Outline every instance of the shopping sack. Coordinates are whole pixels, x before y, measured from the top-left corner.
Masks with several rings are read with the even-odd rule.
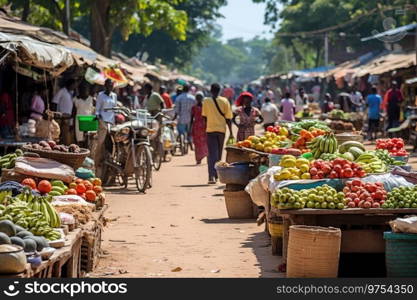
[[[398,218],[395,220],[389,222],[393,232],[400,233],[413,233],[417,234],[417,216],[408,216],[410,217]]]

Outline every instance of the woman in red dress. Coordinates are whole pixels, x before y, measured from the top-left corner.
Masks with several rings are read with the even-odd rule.
[[[233,122],[238,128],[237,141],[242,141],[251,136],[255,134],[255,124],[264,122],[262,117],[261,113],[258,109],[252,106],[253,96],[250,92],[242,92],[236,101],[236,106],[238,106],[234,115]],[[239,118],[239,122],[237,122],[237,118]]]
[[[202,92],[197,92],[196,97],[197,105],[193,106],[191,112],[192,116],[191,123],[191,131],[194,147],[195,156],[197,164],[201,164],[202,159],[208,155],[207,140],[206,129],[206,125],[204,120],[202,116],[202,103],[204,96]]]

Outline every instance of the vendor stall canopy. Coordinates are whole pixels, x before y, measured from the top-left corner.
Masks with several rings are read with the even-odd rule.
[[[36,26],[23,22],[19,19],[8,15],[3,11],[0,10],[0,46],[9,53],[13,53],[17,58],[17,62],[48,71],[52,76],[57,76],[68,68],[74,65],[87,67],[91,66],[103,71],[110,66],[118,66],[124,71],[130,81],[129,83],[147,81],[147,78],[155,78],[160,81],[174,81],[180,77],[191,83],[195,83],[202,86],[204,84],[196,78],[168,70],[168,68],[162,65],[156,66],[144,63],[136,58],[129,58],[119,53],[114,53],[112,58],[105,57],[97,53],[89,47],[89,41],[84,38],[75,32],[72,32],[70,37],[61,32],[47,28]],[[0,57],[5,55],[0,52]]]

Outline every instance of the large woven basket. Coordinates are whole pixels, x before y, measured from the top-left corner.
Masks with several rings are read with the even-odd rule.
[[[337,228],[297,225],[290,226],[289,235],[287,262],[287,277],[296,278],[335,278],[338,274],[338,270],[341,241],[341,230]]]
[[[69,166],[76,170],[81,167],[85,159],[91,152],[87,149],[81,148],[80,153],[61,152],[57,151],[40,150],[31,148],[25,145],[21,148],[25,151],[36,153],[40,155],[40,157],[54,160],[61,163]]]
[[[225,202],[227,211],[229,218],[234,219],[245,219],[254,218],[253,203],[249,194],[243,190],[241,191],[230,191],[224,190]]]

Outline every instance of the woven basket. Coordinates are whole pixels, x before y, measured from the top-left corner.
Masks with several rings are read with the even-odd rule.
[[[335,136],[337,141],[339,145],[345,142],[350,141],[354,141],[361,142],[361,144],[364,140],[364,138],[362,135],[358,134],[347,135],[341,134],[336,134]]]
[[[227,211],[229,218],[234,219],[245,219],[254,218],[253,203],[249,194],[244,191],[245,190],[239,191],[230,191],[224,190],[225,202]]]
[[[289,234],[287,265],[287,277],[296,278],[335,278],[338,274],[338,270],[341,241],[341,233],[340,229],[329,227],[322,227],[298,225],[294,225],[290,227]]]
[[[69,166],[76,170],[81,167],[85,159],[90,153],[89,149],[85,149],[81,148],[81,153],[74,153],[54,151],[42,150],[34,149],[25,145],[21,148],[25,151],[36,153],[40,155],[40,157],[54,160],[61,163]]]

